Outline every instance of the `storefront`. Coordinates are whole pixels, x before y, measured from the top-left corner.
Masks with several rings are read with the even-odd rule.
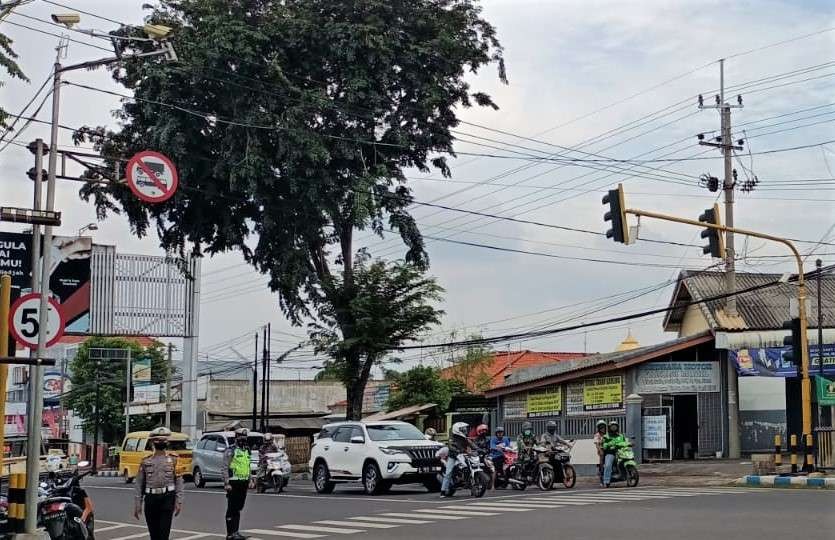
[[[536,432],[541,434],[547,421],[555,421],[563,438],[592,439],[597,421],[616,421],[626,430],[627,401],[640,402],[642,426],[641,433],[626,433],[640,438],[644,459],[653,460],[688,459],[699,457],[713,457],[726,451],[727,424],[726,403],[723,398],[725,360],[714,349],[712,336],[707,333],[632,350],[601,354],[582,359],[517,371],[504,386],[488,391],[487,397],[496,400],[500,422],[513,437],[518,433],[523,422],[530,421]]]

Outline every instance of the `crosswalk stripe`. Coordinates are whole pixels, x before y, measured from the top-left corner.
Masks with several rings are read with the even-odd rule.
[[[610,498],[598,498],[576,497],[571,497],[570,500],[580,502],[584,502],[590,504],[609,502],[615,503],[618,502],[626,502],[626,500],[609,497]],[[555,502],[556,501],[562,502],[568,500],[568,498],[565,499],[555,498]]]
[[[197,540],[197,539],[206,537],[208,535],[204,533],[198,533],[200,534],[196,534],[188,536],[175,539],[176,540]]]
[[[363,522],[356,522],[332,520],[321,520],[314,523],[326,525],[332,525],[350,527],[359,527],[370,528],[385,529],[398,527],[398,525],[392,524],[387,524]]]
[[[471,503],[466,506],[470,508],[476,507],[481,508],[490,509],[502,512],[506,511],[513,512],[525,512],[533,510],[529,508],[518,508],[510,506],[506,504],[498,503]]]
[[[249,529],[242,532],[268,536],[279,536],[291,538],[304,539],[320,538],[324,536],[320,534],[314,534],[298,532],[262,529]]]
[[[422,516],[428,519],[441,520],[457,520],[466,519],[465,517],[457,516],[453,516],[441,514],[430,515]],[[405,513],[383,513],[382,516],[413,518],[415,514]]]
[[[347,519],[354,521],[375,522],[387,523],[406,524],[423,524],[432,523],[432,521],[417,519],[394,518],[390,517],[370,516],[360,516],[356,517],[351,517]],[[417,517],[423,517],[422,515]]]
[[[595,504],[593,502],[585,501],[573,501],[568,499],[564,499],[548,498],[549,499],[541,498],[533,498],[530,500],[537,501],[546,501],[550,503],[555,502],[561,505],[570,505],[579,506],[584,505]]]
[[[500,515],[495,512],[480,511],[472,510],[464,510],[465,507],[451,507],[447,506],[444,513],[458,515],[465,517],[486,517]],[[435,509],[421,509],[415,511],[417,512],[429,514],[434,514],[439,511]]]
[[[147,531],[145,532],[131,535],[109,539],[112,540],[127,540],[149,536],[149,534]]]
[[[364,532],[362,529],[352,529],[328,527],[313,525],[305,525],[291,524],[289,525],[283,525],[276,527],[280,530],[289,529],[289,530],[310,531],[315,533],[320,532],[339,534],[352,534]]]
[[[112,525],[105,527],[100,528],[96,528],[94,532],[99,533],[111,530],[115,530],[115,529],[127,527],[129,525],[123,524],[115,524],[117,525]]]
[[[525,500],[524,502],[514,502],[511,504],[515,507],[545,508],[558,508],[563,506],[562,502],[554,501],[547,502],[539,501],[529,501]]]

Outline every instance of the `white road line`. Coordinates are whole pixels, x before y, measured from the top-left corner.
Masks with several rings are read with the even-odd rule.
[[[95,533],[99,533],[115,529],[128,527],[130,525],[124,524],[115,524],[117,525],[113,525],[105,527],[99,528],[95,528]]]
[[[308,531],[316,533],[321,532],[325,533],[344,534],[352,534],[366,532],[361,529],[354,529],[342,528],[328,527],[313,525],[304,525],[292,524],[290,525],[282,525],[275,528],[282,530],[287,529],[292,530],[296,530],[304,532]]]
[[[112,540],[126,540],[145,537],[150,535],[147,531],[142,533],[131,535],[109,539]]]
[[[465,507],[472,508],[474,507],[495,510],[501,512],[509,511],[510,512],[525,512],[533,510],[529,508],[518,508],[512,507],[508,505],[507,506],[499,503],[470,503]]]
[[[357,517],[350,517],[349,520],[356,521],[389,523],[404,524],[423,524],[432,523],[432,521],[428,521],[424,519],[411,519],[374,516],[359,516]]]
[[[201,533],[200,534],[196,534],[184,537],[174,539],[177,540],[194,540],[208,536],[207,534]]]
[[[524,501],[526,502],[515,502],[511,505],[515,507],[530,508],[558,508],[563,506],[562,503],[556,502]]]
[[[317,524],[351,527],[376,528],[381,529],[395,528],[399,525],[391,524],[387,524],[363,522],[355,522],[332,520],[323,520],[321,521],[316,521]]]
[[[558,499],[552,498],[548,499],[544,498],[532,498],[529,500],[538,502],[541,501],[546,501],[549,503],[557,503],[560,505],[583,506],[584,505],[594,504],[593,502],[585,501],[575,501],[564,499]]]
[[[305,539],[320,538],[325,535],[286,531],[262,529],[248,529],[243,532],[269,536],[279,536],[300,539]],[[254,538],[249,540],[255,540]]]
[[[462,510],[467,507],[443,507],[448,510],[444,510],[444,514],[449,515],[456,515],[466,517],[486,517],[498,515],[500,513],[492,512],[486,512],[471,510]],[[427,514],[434,514],[441,511],[439,509],[420,509],[414,511]]]
[[[426,517],[427,519],[442,520],[457,520],[466,519],[465,517],[440,514],[434,514],[431,516],[419,516],[422,517]],[[411,518],[415,517],[414,514],[406,513],[383,513],[382,516],[396,517]]]

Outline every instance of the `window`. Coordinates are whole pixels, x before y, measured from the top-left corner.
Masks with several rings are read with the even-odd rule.
[[[326,426],[322,428],[317,437],[317,439],[322,439],[331,438],[333,434],[337,428],[333,426]]]
[[[139,440],[135,438],[130,438],[125,441],[124,447],[123,451],[130,452],[136,451],[137,449],[138,444]]]
[[[350,441],[351,434],[353,429],[352,426],[342,426],[337,429],[332,438],[334,442],[346,443]]]
[[[169,442],[168,449],[172,451],[178,451],[187,450],[191,449],[191,444],[189,440],[171,440]]]
[[[354,426],[352,429],[350,439],[352,439],[356,437],[361,437],[364,441],[365,437],[365,436],[361,427],[359,426]]]
[[[153,449],[150,440],[145,439],[141,439],[140,441],[139,439],[137,446],[137,450],[143,451],[141,450],[152,451]]]
[[[196,448],[199,449],[203,449],[205,448],[207,443],[207,439],[205,438],[204,438],[199,441],[198,442]]]
[[[366,428],[372,441],[408,440],[425,440],[423,434],[415,427],[409,424],[386,424],[382,425],[367,425]]]

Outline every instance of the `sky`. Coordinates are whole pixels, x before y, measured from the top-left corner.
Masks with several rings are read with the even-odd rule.
[[[501,109],[463,109],[451,179],[441,180],[438,173],[407,172],[418,201],[566,227],[604,232],[602,194],[622,182],[628,206],[695,218],[718,199],[698,183],[700,174],[723,175],[720,152],[698,145],[697,134],[716,137],[720,115],[713,109],[698,110],[696,96],[702,92],[710,105],[719,86],[719,58],[725,58],[725,80],[730,102],[740,92],[745,106],[732,112],[733,137],[747,139],[735,165],[740,182],[755,175],[760,181],[753,193],[736,192],[735,225],[808,241],[799,245],[812,269],[816,256],[835,264],[835,245],[815,245],[820,240],[835,244],[835,144],[816,144],[835,139],[835,6],[826,2],[635,2],[491,0],[483,2],[485,17],[496,27],[505,51],[509,84],[501,84],[492,65],[471,76],[473,88],[490,93]],[[599,236],[416,205],[413,214],[427,238],[432,273],[445,289],[443,324],[424,339],[435,344],[475,334],[490,336],[571,325],[666,306],[680,268],[701,269],[716,263],[695,247],[641,241],[626,247]],[[296,345],[305,333],[286,322],[262,276],[245,266],[237,252],[206,259],[203,264],[200,340],[201,360],[237,360],[236,352],[252,355],[254,332],[269,321],[273,329],[273,356]],[[18,9],[0,27],[14,42],[20,64],[32,82],[8,81],[0,90],[0,102],[9,112],[19,113],[51,71],[56,38],[14,24],[60,34],[60,28],[22,16],[48,20],[50,13],[83,10],[118,22],[141,23],[142,0],[61,0],[64,8],[39,0]],[[498,345],[497,349],[604,352],[613,350],[629,331],[644,345],[675,337],[662,331],[661,315],[618,324]],[[112,114],[120,98],[70,86],[61,89],[61,124],[118,126]],[[34,163],[26,148],[0,145],[0,197],[4,205],[30,206],[32,185],[24,174]],[[757,240],[736,239],[739,271],[786,272],[794,270],[784,248]],[[122,253],[162,254],[156,237],[135,238],[124,218],[110,215],[93,234],[97,244],[113,244]],[[93,207],[79,199],[77,183],[60,182],[55,199],[64,219],[59,234],[71,234],[96,219]],[[645,219],[640,224],[640,238],[695,245],[701,242],[696,228]],[[554,163],[526,159],[519,154],[549,156],[556,153],[574,158],[698,159],[617,164],[617,170],[600,171],[601,162]],[[396,238],[379,239],[360,231],[357,242],[376,256],[401,258],[406,250]],[[320,361],[303,349],[290,355],[285,376],[309,378]],[[103,70],[72,72],[68,81],[124,93]],[[108,52],[71,42],[64,64],[106,57]],[[449,351],[403,352],[404,367],[420,362],[442,364]],[[83,13],[79,27],[107,31],[118,25]],[[48,125],[32,124],[17,142],[49,137]],[[73,40],[106,47],[108,43],[73,32]],[[518,251],[514,252],[450,243],[442,238]],[[476,157],[466,153],[486,153],[523,159]],[[810,148],[763,154],[757,153],[806,145]],[[48,120],[51,108],[47,102],[37,117]],[[0,230],[23,229],[3,223]],[[61,144],[72,144],[64,131]]]

